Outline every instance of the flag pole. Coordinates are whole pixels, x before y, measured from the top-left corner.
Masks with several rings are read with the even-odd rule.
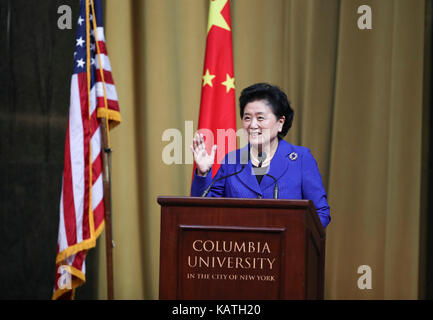
[[[94,18],[93,21],[93,27],[95,31],[96,48],[99,65],[99,71],[101,76],[104,95],[105,116],[100,122],[102,141],[102,158],[103,172],[104,216],[105,229],[106,247],[107,290],[107,300],[114,300],[114,282],[113,259],[113,250],[114,246],[112,224],[112,213],[111,190],[111,153],[109,131],[109,119],[107,98],[104,75],[100,55],[101,54],[98,41],[98,36],[95,10],[94,1],[91,0],[91,4],[92,14]]]
[[[114,246],[112,226],[112,215],[111,192],[111,150],[108,144],[108,134],[107,122],[105,119],[101,119],[100,123],[102,132],[101,133],[102,138],[103,170],[104,210],[105,216],[105,228],[106,250],[107,285],[107,300],[114,300],[114,282],[113,259],[113,250]]]

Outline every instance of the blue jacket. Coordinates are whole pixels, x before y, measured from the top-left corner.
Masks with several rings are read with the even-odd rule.
[[[305,199],[312,200],[323,226],[326,227],[330,221],[330,210],[327,200],[327,195],[325,191],[317,164],[309,149],[301,146],[296,146],[280,139],[278,147],[270,164],[268,174],[276,178],[278,182],[279,194],[279,199]],[[259,184],[253,172],[251,161],[248,156],[249,152],[249,144],[243,148],[237,150],[230,153],[224,158],[223,162],[214,179],[216,179],[236,172],[242,169],[242,163],[246,163],[245,168],[240,173],[217,182],[211,188],[208,197],[251,198],[273,198],[274,180],[270,177],[265,175]],[[209,186],[212,181],[212,172],[210,172],[204,177],[198,176],[195,171],[191,188],[191,196],[201,196],[205,189]]]

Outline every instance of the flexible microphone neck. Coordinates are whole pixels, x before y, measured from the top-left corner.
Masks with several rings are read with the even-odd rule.
[[[201,197],[206,197],[214,183],[218,182],[219,181],[227,178],[238,174],[242,172],[244,169],[246,165],[245,162],[243,165],[242,163],[242,168],[238,171],[234,173],[221,177],[213,181],[212,182],[205,190],[202,194]]]
[[[273,198],[275,199],[279,199],[279,189],[278,184],[276,178],[269,174],[264,174],[266,175],[273,179],[275,183],[273,193]]]

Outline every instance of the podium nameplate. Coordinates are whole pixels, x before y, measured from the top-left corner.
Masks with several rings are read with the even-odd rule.
[[[236,299],[240,296],[246,299],[278,299],[280,295],[281,270],[284,269],[282,256],[284,251],[283,246],[284,228],[251,228],[231,226],[202,226],[180,225],[179,236],[179,272],[178,297],[182,299],[199,299],[205,295],[209,299],[219,299],[223,296],[227,299]]]

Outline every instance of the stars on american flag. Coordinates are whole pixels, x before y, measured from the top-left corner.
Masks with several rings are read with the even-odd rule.
[[[85,20],[80,16],[79,15],[78,24],[80,27]],[[89,20],[92,21],[92,16],[90,13],[89,18]]]
[[[85,61],[82,59],[78,59],[80,60],[76,60],[77,64],[77,68],[84,68],[85,64]],[[91,61],[91,65],[94,65],[95,64],[95,60],[92,56]]]
[[[86,72],[87,56],[86,21],[81,14],[77,20],[78,25],[75,51],[74,54],[74,73]],[[92,15],[89,15],[89,20],[91,21],[90,26],[90,58],[91,56],[90,64],[95,67],[95,59],[94,59],[96,47],[95,38],[95,32],[93,29],[93,19]]]
[[[79,68],[83,68],[85,64],[85,63],[83,59],[79,59],[78,61],[77,59],[77,67]]]
[[[78,46],[82,47],[85,42],[86,41],[81,38],[83,37],[78,38],[80,39],[76,39],[77,43],[76,42],[76,46]]]

